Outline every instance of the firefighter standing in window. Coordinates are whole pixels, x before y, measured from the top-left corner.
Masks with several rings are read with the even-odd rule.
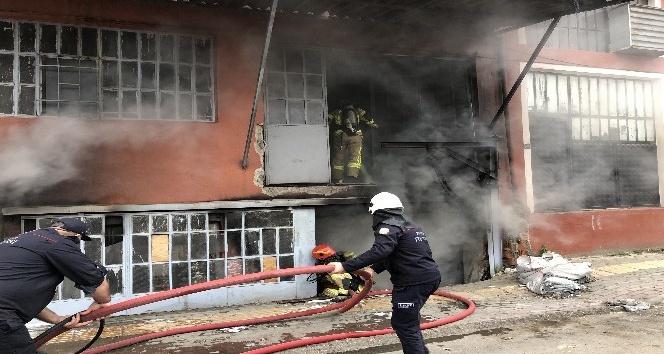
[[[332,179],[333,183],[339,183],[348,182],[352,183],[357,181],[362,164],[362,156],[363,128],[377,128],[378,126],[373,119],[366,116],[366,111],[360,108],[356,108],[354,104],[345,102],[343,109],[337,109],[329,113],[328,118],[332,139],[331,149],[332,149],[331,161],[332,169]]]
[[[420,310],[431,294],[436,291],[441,281],[441,275],[424,232],[404,217],[402,203],[396,195],[386,192],[381,192],[372,198],[369,211],[373,216],[374,243],[370,249],[355,258],[340,262],[331,262],[335,267],[333,273],[337,274],[355,271],[365,267],[367,272],[372,275],[387,270],[390,274],[393,286],[392,297],[392,313],[391,324],[401,342],[403,352],[407,354],[424,354],[429,352],[425,346],[420,327]]]
[[[358,276],[347,273],[335,274],[328,273],[326,274],[319,274],[317,278],[318,295],[336,299],[343,299],[351,295],[350,291],[357,292],[361,291],[364,281]],[[326,244],[322,244],[315,247],[312,251],[312,256],[317,259],[316,265],[325,265],[331,262],[342,262],[354,258],[355,254],[349,251],[343,253],[339,255],[332,247]]]

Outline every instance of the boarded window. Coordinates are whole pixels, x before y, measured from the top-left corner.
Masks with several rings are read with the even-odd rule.
[[[137,294],[175,288],[202,282],[269,270],[292,267],[293,250],[293,223],[291,210],[258,210],[252,211],[211,214],[205,213],[149,214],[131,216],[132,234],[132,249],[133,293]],[[293,276],[268,281],[294,280]]]

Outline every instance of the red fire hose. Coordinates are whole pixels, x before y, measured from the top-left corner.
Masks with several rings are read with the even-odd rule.
[[[345,339],[367,337],[394,333],[394,329],[388,328],[376,330],[349,332],[313,337],[276,344],[271,346],[244,352],[241,354],[266,354],[309,345]],[[472,301],[463,297],[450,293],[438,290],[434,294],[440,296],[451,298],[466,303],[469,307],[462,312],[453,316],[422,324],[421,323],[420,329],[428,329],[457,321],[468,316],[473,313],[476,307]],[[391,290],[384,290],[369,293],[369,296],[376,295],[387,294],[391,293]]]
[[[187,286],[140,297],[101,308],[81,317],[81,322],[92,320],[96,318],[105,317],[117,312],[155,302],[221,287],[253,282],[260,280],[301,274],[322,273],[330,273],[334,268],[330,265],[315,266],[283,269],[250,274]],[[255,324],[315,314],[336,309],[340,312],[344,312],[356,305],[367,295],[374,295],[387,294],[392,291],[387,290],[369,293],[372,283],[368,273],[361,271],[356,272],[365,279],[365,285],[362,291],[344,302],[330,305],[325,307],[260,318],[187,327],[147,334],[83,351],[88,354],[105,352],[153,339],[177,334]],[[313,344],[348,338],[362,337],[393,333],[391,329],[336,334],[299,340],[283,343],[251,351],[245,353],[273,353],[277,351]],[[474,311],[475,305],[469,300],[462,297],[438,290],[434,294],[451,298],[464,302],[469,306],[464,312],[450,317],[421,325],[423,329],[430,328],[456,321],[469,315]],[[35,344],[38,348],[51,339],[68,330],[62,326],[56,329],[57,325],[35,338]]]
[[[328,273],[334,270],[334,265],[321,265],[316,266],[282,269],[249,274],[181,287],[135,298],[104,307],[100,308],[85,315],[81,315],[80,322],[90,321],[99,318],[107,317],[117,312],[156,302],[204,291],[232,285],[255,282],[259,280],[304,274],[319,273]],[[51,339],[68,330],[66,327],[61,327],[56,330],[47,330],[48,334],[39,336],[35,341],[36,348],[38,348]]]

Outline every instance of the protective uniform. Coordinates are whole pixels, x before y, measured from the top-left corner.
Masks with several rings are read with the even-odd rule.
[[[366,111],[360,108],[356,108],[351,104],[341,109],[337,109],[329,113],[328,118],[332,139],[331,149],[332,149],[331,163],[332,167],[332,181],[340,184],[345,176],[355,179],[359,176],[360,170],[362,166],[362,150],[363,134],[362,129],[366,127],[371,128],[377,128],[378,126],[373,119],[366,117]]]
[[[420,327],[420,310],[429,297],[440,285],[441,275],[437,265],[432,256],[432,252],[425,234],[422,229],[414,225],[403,216],[403,206],[398,198],[390,193],[382,192],[372,198],[369,210],[373,217],[373,227],[375,239],[372,248],[353,259],[341,262],[345,271],[350,272],[369,266],[377,273],[387,270],[391,275],[390,279],[393,285],[392,300],[392,314],[391,323],[402,345],[403,352],[409,354],[422,354],[430,352],[425,346]]]
[[[346,297],[351,295],[350,291],[358,292],[362,290],[363,281],[357,276],[349,273],[335,274],[326,273],[318,276],[317,278],[318,292],[319,296],[324,296],[330,298]],[[317,245],[312,251],[312,255],[317,259],[317,265],[323,265],[332,262],[339,262],[354,258],[355,254],[349,251],[338,255],[334,249],[330,246],[325,244]]]
[[[65,276],[74,282],[76,287],[90,295],[104,280],[107,270],[102,266],[97,264],[81,252],[77,239],[63,236],[51,228],[46,228],[24,233],[0,243],[0,353],[35,353],[35,348],[25,324],[37,316],[49,303],[53,298],[57,285],[62,282]]]

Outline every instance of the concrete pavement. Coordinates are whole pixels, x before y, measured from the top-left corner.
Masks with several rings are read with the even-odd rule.
[[[577,296],[561,299],[545,298],[533,293],[518,283],[515,273],[506,272],[486,281],[468,284],[447,286],[440,289],[471,299],[478,306],[473,314],[457,322],[424,331],[425,338],[432,338],[466,327],[478,329],[503,321],[518,321],[525,318],[610,311],[607,302],[631,299],[648,303],[661,303],[664,299],[664,252],[643,252],[637,253],[569,258],[573,262],[590,262],[596,280],[588,285],[588,289]],[[154,340],[118,350],[112,353],[239,353],[265,346],[298,338],[350,331],[379,329],[389,326],[390,296],[382,296],[363,300],[361,304],[343,314],[330,313],[243,328],[226,329],[192,333]],[[318,305],[305,301],[294,301],[229,307],[204,310],[113,317],[107,320],[105,331],[97,345],[147,333],[180,327],[273,315],[301,310]],[[289,350],[284,353],[339,353],[348,348],[365,353],[400,353],[398,341],[393,334],[365,339],[350,339]],[[75,351],[94,335],[96,329],[92,326],[68,332],[54,339],[41,349],[48,353],[65,353]],[[426,320],[449,317],[463,310],[462,303],[433,296],[421,312]]]

